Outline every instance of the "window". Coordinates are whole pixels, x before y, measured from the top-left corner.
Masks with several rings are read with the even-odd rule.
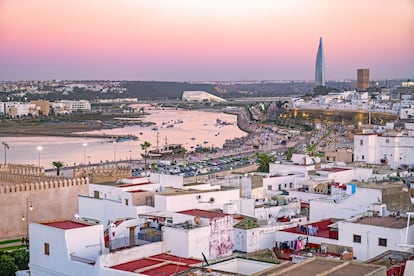
[[[386,142],[386,144],[389,144],[389,139],[387,137]]]
[[[361,243],[361,235],[358,235],[354,234],[353,237],[353,242],[356,243]]]
[[[44,243],[44,254],[46,255],[50,255],[50,248],[48,243]]]
[[[94,198],[99,198],[99,191],[94,191]]]
[[[272,185],[268,185],[267,189],[270,190],[272,190]]]
[[[387,247],[387,239],[381,238],[379,238],[378,241],[378,245],[381,246]]]
[[[278,185],[278,190],[281,190],[281,184]]]
[[[360,142],[360,146],[363,146],[363,140],[361,138]]]
[[[362,155],[361,159],[364,160],[364,155]]]
[[[289,187],[292,188],[293,186],[293,184],[291,183],[289,183]]]
[[[125,205],[127,205],[128,207],[129,201],[128,199],[127,199],[125,199]]]

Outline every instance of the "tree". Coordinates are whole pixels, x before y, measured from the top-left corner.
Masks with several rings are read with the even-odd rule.
[[[7,164],[7,151],[10,147],[9,146],[6,142],[2,142],[2,144],[4,148],[4,164]]]
[[[256,163],[259,165],[258,170],[260,172],[269,172],[269,164],[275,161],[275,159],[268,154],[266,153],[260,153],[256,154]]]
[[[147,141],[144,142],[144,143],[140,145],[142,150],[144,150],[144,168],[146,171],[147,167],[147,163],[146,163],[148,155],[148,148],[152,147],[151,146],[151,144]]]
[[[14,261],[19,270],[25,270],[29,269],[28,265],[29,261],[29,253],[27,250],[23,249],[18,249],[20,250],[15,250],[10,252],[9,255],[14,258]]]
[[[7,276],[14,276],[16,271],[18,270],[18,267],[15,265],[14,260],[15,262],[14,258],[5,254],[4,254],[0,256],[0,275]]]
[[[57,172],[57,176],[61,175],[60,174],[60,168],[63,167],[63,163],[60,161],[53,161],[52,164],[55,168],[56,167]]]
[[[296,151],[294,147],[288,147],[286,153],[286,158],[289,162],[291,160],[293,153],[296,153]]]

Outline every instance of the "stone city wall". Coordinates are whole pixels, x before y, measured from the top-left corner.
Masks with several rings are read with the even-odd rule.
[[[27,217],[29,222],[41,222],[72,218],[78,211],[78,194],[88,194],[89,179],[85,178],[79,179],[72,178],[52,177],[29,175],[0,172],[0,219],[2,227],[0,227],[0,240],[23,237],[27,235]],[[28,206],[34,206],[31,211]],[[22,217],[25,217],[25,221],[22,221]],[[26,182],[28,179],[33,181]]]

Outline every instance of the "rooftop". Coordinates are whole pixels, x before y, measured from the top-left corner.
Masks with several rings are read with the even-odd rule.
[[[136,260],[113,266],[110,268],[125,271],[134,272],[138,274],[153,275],[172,275],[189,269],[195,265],[198,265],[202,263],[200,260],[189,258],[183,258],[176,256],[168,254],[163,253],[156,255]]]
[[[151,184],[151,182],[150,181],[146,182],[133,184],[124,184],[116,185],[121,188],[130,187],[138,186],[142,185]]]
[[[302,235],[310,235],[318,237],[334,239],[338,239],[338,233],[336,229],[332,229],[330,228],[334,228],[333,225],[336,221],[332,219],[327,219],[316,222],[307,224],[299,225],[295,227],[288,228],[280,230],[278,231],[288,232],[297,234]]]
[[[195,216],[212,219],[213,218],[219,218],[224,217],[229,215],[221,212],[215,211],[204,210],[198,209],[193,209],[191,210],[186,210],[178,212],[178,213],[183,214],[194,216]]]
[[[328,168],[318,169],[318,171],[334,172],[339,172],[351,170],[350,168],[346,168],[332,167],[333,168]]]
[[[91,225],[86,223],[80,222],[76,222],[68,220],[64,220],[66,221],[57,221],[45,223],[41,223],[44,225],[66,230],[70,229],[74,229],[78,228],[87,227]]]
[[[285,266],[280,266],[282,267],[275,266],[275,269],[266,271],[268,273],[274,275],[294,276],[311,275],[319,275],[319,273],[325,275],[373,275],[377,272],[382,271],[385,273],[385,268],[380,266],[365,264],[335,260],[329,259],[312,258],[290,266],[286,268]]]
[[[382,227],[391,228],[401,229],[406,227],[407,225],[407,218],[401,217],[399,219],[395,217],[389,216],[385,216],[383,217],[379,216],[375,217],[373,216],[369,216],[367,217],[363,217],[357,220],[358,221],[353,221],[353,223],[369,225]],[[414,220],[410,220],[410,225],[414,224]]]

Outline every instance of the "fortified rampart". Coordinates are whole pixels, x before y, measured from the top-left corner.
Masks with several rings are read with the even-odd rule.
[[[87,194],[89,181],[88,178],[69,178],[49,176],[45,175],[42,168],[29,165],[16,165],[8,164],[0,166],[0,218],[1,222],[0,233],[0,240],[11,238],[22,237],[27,235],[27,230],[28,222],[41,221],[49,221],[70,218],[74,216],[78,211],[78,194]],[[33,206],[31,211],[29,206]],[[21,220],[24,216],[25,220]]]
[[[90,181],[90,183],[96,183],[94,184],[115,182],[120,179],[130,177],[132,176],[131,167],[127,166],[122,166],[116,165],[114,166],[93,166],[77,167],[74,171],[73,175],[77,178],[83,178],[87,177]]]

